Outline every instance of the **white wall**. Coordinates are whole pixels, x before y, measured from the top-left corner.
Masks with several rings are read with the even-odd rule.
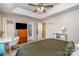
[[[25,18],[23,19],[17,19],[16,22],[25,23],[27,23],[27,25],[30,24],[32,25],[32,36],[30,37],[28,37],[28,39],[35,40],[37,40],[38,37],[37,32],[38,28],[38,24],[39,20],[37,19],[29,18]]]
[[[52,39],[53,35],[52,33],[61,32],[62,28],[65,27],[67,28],[67,31],[66,32],[68,36],[68,40],[79,40],[79,9],[75,10],[74,10],[70,12],[63,14],[53,17],[51,17],[43,20],[41,21],[46,23],[46,38],[50,38],[51,37]],[[50,21],[52,24],[49,24]]]
[[[54,15],[55,14],[63,11],[66,10],[73,8],[79,5],[78,3],[70,3],[72,4],[68,3],[62,3],[54,7],[47,11],[45,12],[47,13],[42,13],[44,14],[40,15],[42,19],[43,18],[53,15],[52,14]]]
[[[6,18],[4,19],[9,18],[10,18],[10,19],[15,21],[15,23],[22,23],[31,24],[32,26],[32,36],[30,37],[27,38],[30,39],[36,40],[37,38],[36,33],[37,27],[38,29],[37,24],[38,20],[33,18],[26,17],[22,16],[11,15],[7,14],[9,15],[5,14],[0,14],[0,16]]]

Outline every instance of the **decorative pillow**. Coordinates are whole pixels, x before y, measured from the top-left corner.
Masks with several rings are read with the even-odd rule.
[[[79,50],[75,51],[70,55],[73,56],[79,56]]]
[[[66,56],[70,56],[74,51],[75,46],[73,42],[74,41],[71,41],[66,45],[65,50],[65,54]]]
[[[6,53],[5,44],[4,43],[0,43],[0,56],[4,55]]]

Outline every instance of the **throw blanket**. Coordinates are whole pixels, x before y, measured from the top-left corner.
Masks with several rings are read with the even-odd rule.
[[[65,54],[64,55],[65,48],[68,42],[60,40],[50,38],[50,39],[43,40],[35,42],[28,44],[25,45],[20,48],[17,53],[16,56],[64,56]]]

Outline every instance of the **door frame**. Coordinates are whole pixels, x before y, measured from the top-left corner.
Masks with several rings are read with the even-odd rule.
[[[42,39],[45,39],[46,37],[46,23],[42,23]]]

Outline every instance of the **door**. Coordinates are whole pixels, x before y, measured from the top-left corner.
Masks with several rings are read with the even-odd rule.
[[[18,35],[20,39],[19,38],[19,43],[18,44],[26,43],[27,41],[27,29],[18,29],[17,32],[18,30]]]
[[[2,29],[4,33],[3,36],[8,37],[14,37],[15,35],[15,20],[10,18],[3,18],[3,29]]]
[[[44,39],[46,35],[46,23],[42,23],[42,39]]]

